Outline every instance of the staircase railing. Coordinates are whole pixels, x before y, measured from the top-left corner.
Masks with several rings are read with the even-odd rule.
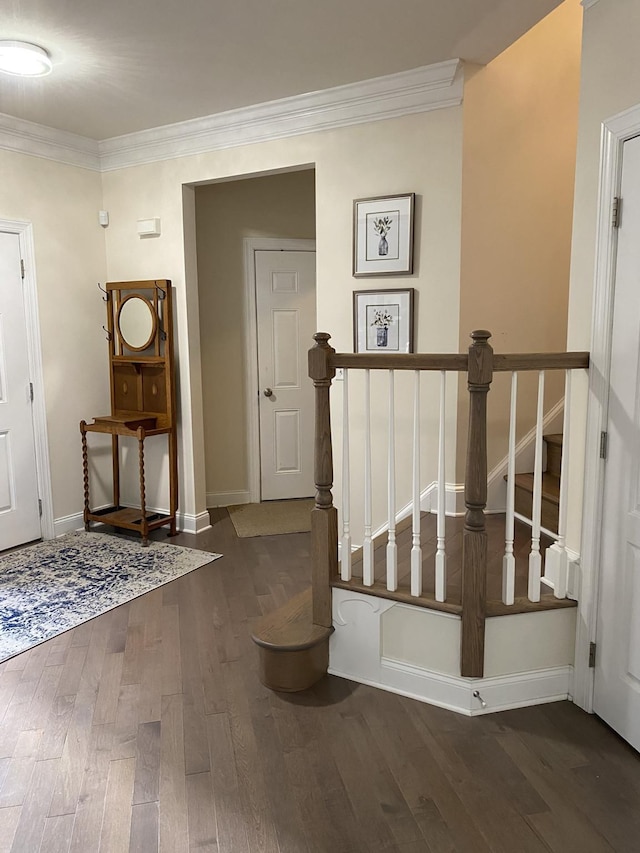
[[[309,374],[314,383],[316,396],[315,441],[315,472],[316,498],[311,521],[313,623],[330,629],[332,622],[331,587],[351,583],[351,544],[348,385],[350,371],[363,371],[365,392],[364,477],[364,531],[362,547],[362,591],[461,615],[461,676],[483,677],[485,622],[487,612],[487,538],[485,512],[487,501],[487,398],[495,372],[512,372],[512,386],[506,520],[501,603],[495,613],[505,613],[514,607],[513,494],[517,376],[522,370],[539,373],[535,445],[534,493],[528,592],[530,603],[540,599],[541,564],[540,484],[542,473],[542,446],[544,379],[546,370],[563,370],[569,383],[572,370],[588,368],[590,356],[585,352],[514,354],[493,354],[489,331],[475,331],[467,354],[366,354],[338,353],[330,346],[328,333],[315,334],[316,345],[309,351]],[[464,492],[465,513],[462,550],[460,602],[447,600],[447,559],[444,534],[445,516],[445,400],[446,374],[468,374],[469,415]],[[421,540],[420,377],[424,371],[440,372],[440,413],[438,431],[437,526],[434,592],[423,593]],[[394,371],[414,371],[412,475],[410,581],[408,590],[398,585],[397,566],[395,477],[396,473]],[[371,461],[370,384],[372,370],[389,372],[388,487],[388,513],[385,580],[376,579],[374,564],[376,544],[372,529],[372,493],[374,473]],[[333,502],[333,455],[329,390],[338,369],[343,373],[343,413],[341,573],[338,569],[338,517]],[[565,597],[568,558],[566,548],[566,480],[564,476],[557,539],[547,559],[554,565],[555,597]],[[570,406],[565,405],[565,432],[568,424]]]

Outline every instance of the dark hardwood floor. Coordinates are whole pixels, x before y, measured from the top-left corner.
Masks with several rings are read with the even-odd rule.
[[[250,640],[251,622],[309,584],[308,534],[237,540],[225,510],[216,512],[213,529],[198,537],[182,535],[175,542],[224,553],[223,558],[0,665],[0,851],[96,853],[218,851],[222,853],[300,853],[421,852],[596,853],[640,851],[640,757],[599,721],[566,702],[471,719],[330,676],[306,694],[278,695],[263,689],[257,678],[257,651]]]

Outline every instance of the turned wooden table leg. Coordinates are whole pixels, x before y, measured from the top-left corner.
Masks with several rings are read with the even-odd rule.
[[[90,510],[89,495],[89,482],[88,459],[88,455],[86,431],[86,421],[82,420],[80,423],[80,427],[82,443],[83,482],[84,500],[84,506],[83,517],[85,530],[89,532],[90,526],[88,516]]]
[[[177,532],[177,520],[178,488],[177,448],[177,436],[174,428],[173,432],[168,434],[169,458],[170,496],[170,511],[171,519],[169,532],[168,536],[175,536]]]
[[[120,503],[120,483],[119,460],[119,439],[118,435],[112,435],[112,463],[113,485],[113,506],[117,509]]]
[[[144,467],[144,444],[145,432],[143,428],[139,427],[137,431],[139,454],[139,469],[140,491],[141,525],[142,544],[146,547],[149,543],[148,536],[149,531],[146,510],[145,476]]]

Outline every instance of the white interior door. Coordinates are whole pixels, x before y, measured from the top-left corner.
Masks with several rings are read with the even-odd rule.
[[[0,232],[0,551],[39,538],[41,534],[31,396],[28,351],[18,235]]]
[[[606,464],[599,597],[596,639],[597,643],[594,691],[594,711],[636,748],[640,751],[640,136],[623,144],[622,215],[618,238],[613,324],[608,431],[608,455]]]
[[[299,251],[255,251],[258,355],[261,493],[261,500],[307,497],[314,495],[313,458],[314,432],[314,389],[307,372],[307,352],[312,344],[315,331],[315,252]]]

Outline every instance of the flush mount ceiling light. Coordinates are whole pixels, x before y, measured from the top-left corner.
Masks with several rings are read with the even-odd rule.
[[[36,45],[25,42],[10,40],[0,40],[0,71],[19,76],[42,76],[48,74],[52,69],[52,63],[47,51]]]

